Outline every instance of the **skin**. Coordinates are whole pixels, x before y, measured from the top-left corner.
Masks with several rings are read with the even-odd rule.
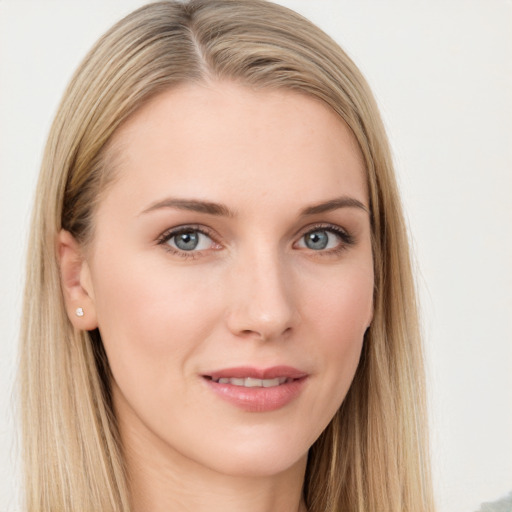
[[[373,271],[367,191],[363,161],[352,133],[336,114],[316,99],[290,91],[253,90],[224,81],[188,86],[161,93],[139,111],[115,133],[111,146],[116,164],[116,178],[104,195],[95,216],[94,238],[88,248],[81,248],[65,230],[59,234],[62,281],[69,318],[78,329],[100,329],[113,374],[113,398],[126,457],[135,512],[202,511],[294,512],[305,509],[300,496],[308,450],[327,425],[345,397],[358,364],[364,333],[372,319]],[[248,366],[262,368],[288,364],[308,374],[299,396],[276,411],[248,412],[219,398],[205,383],[204,374],[215,369]],[[195,251],[178,251],[175,238],[165,241],[161,234],[182,225],[208,230]],[[222,203],[232,215],[217,215],[155,204],[169,198]],[[342,197],[360,202],[361,206],[347,205],[303,216],[303,209]],[[303,235],[312,231],[328,238],[327,248],[309,248]],[[340,229],[352,238],[350,242],[327,229]],[[84,317],[76,317],[75,308],[84,307]]]

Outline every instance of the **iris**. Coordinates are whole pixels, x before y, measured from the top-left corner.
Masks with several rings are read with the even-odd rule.
[[[199,243],[199,233],[196,231],[189,231],[178,234],[180,235],[175,235],[174,240],[175,245],[180,249],[186,251],[190,251],[196,249]]]
[[[316,231],[308,233],[305,237],[305,244],[309,249],[316,250],[322,250],[326,248],[328,244],[329,240],[329,235],[327,231],[321,230],[323,231]]]

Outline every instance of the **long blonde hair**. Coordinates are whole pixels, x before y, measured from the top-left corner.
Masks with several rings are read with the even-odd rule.
[[[108,365],[98,331],[76,331],[68,320],[63,303],[56,250],[56,235],[63,227],[84,244],[93,234],[94,209],[110,179],[107,143],[119,125],[157,93],[180,84],[221,78],[257,88],[285,88],[317,97],[330,106],[352,130],[364,155],[370,199],[375,269],[374,319],[365,339],[361,359],[350,392],[328,427],[310,450],[304,488],[306,502],[310,512],[433,511],[427,443],[423,363],[407,238],[387,140],[374,99],[361,73],[337,44],[319,29],[293,11],[261,0],[194,0],[188,3],[167,1],[146,5],[120,21],[99,40],[79,67],[67,89],[51,129],[42,164],[31,230],[23,317],[20,373],[25,470],[26,509],[30,512],[70,511],[84,512],[103,511],[129,512],[130,508],[123,457],[111,403]]]

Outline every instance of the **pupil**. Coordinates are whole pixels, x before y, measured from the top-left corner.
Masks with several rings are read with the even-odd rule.
[[[328,235],[326,231],[317,231],[312,233],[311,233],[306,236],[306,246],[311,249],[316,250],[320,250],[325,248],[328,244]]]
[[[180,234],[176,238],[175,243],[178,248],[182,250],[189,251],[195,249],[197,246],[199,241],[199,237],[197,233],[193,232],[188,232]]]

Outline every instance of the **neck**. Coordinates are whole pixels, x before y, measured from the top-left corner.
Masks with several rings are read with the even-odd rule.
[[[125,449],[126,466],[130,488],[133,512],[238,512],[242,510],[246,512],[307,512],[302,497],[302,486],[304,478],[307,456],[302,457],[295,465],[278,474],[255,475],[248,472],[244,474],[223,474],[188,458],[147,434],[120,426],[122,442]]]

